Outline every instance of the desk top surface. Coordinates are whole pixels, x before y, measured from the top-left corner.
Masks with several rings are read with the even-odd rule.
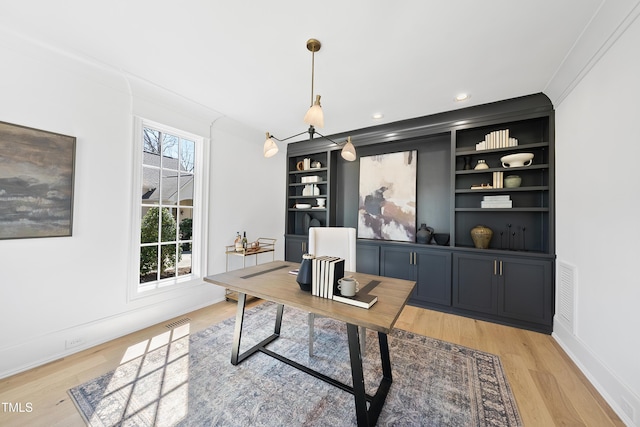
[[[374,281],[380,282],[369,293],[378,296],[378,301],[371,308],[366,309],[315,296],[300,289],[295,276],[288,272],[299,267],[298,263],[279,261],[274,261],[258,265],[205,277],[205,281],[239,292],[300,309],[385,333],[390,332],[407,301],[415,285],[414,281],[403,280],[360,273],[350,273],[360,284],[361,288]]]

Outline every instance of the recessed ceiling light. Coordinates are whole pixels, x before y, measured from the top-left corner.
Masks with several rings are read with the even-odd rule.
[[[465,93],[460,93],[453,99],[458,102],[467,100],[470,96],[469,94]]]
[[[381,113],[374,113],[372,116],[373,119],[376,120],[382,119],[385,116]]]

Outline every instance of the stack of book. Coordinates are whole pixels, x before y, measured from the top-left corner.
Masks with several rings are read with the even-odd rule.
[[[323,256],[313,258],[312,267],[312,295],[332,299],[334,295],[339,293],[337,288],[338,282],[344,275],[344,268],[345,260],[339,257]]]
[[[503,172],[501,171],[497,171],[493,172],[493,188],[503,188]]]
[[[509,137],[509,129],[494,131],[490,133],[485,135],[485,140],[480,142],[476,144],[476,151],[491,149],[501,148],[514,147],[518,145],[518,140],[515,138]]]
[[[481,208],[512,208],[512,202],[509,195],[488,195],[483,197],[483,199],[481,202]]]

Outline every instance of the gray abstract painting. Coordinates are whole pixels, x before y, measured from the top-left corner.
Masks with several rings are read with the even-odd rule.
[[[74,167],[76,138],[72,137],[11,124],[0,122],[0,239],[8,239],[71,236],[72,232]]]
[[[414,242],[416,230],[416,188],[417,150],[362,157],[360,161],[359,200],[358,225],[358,238]]]

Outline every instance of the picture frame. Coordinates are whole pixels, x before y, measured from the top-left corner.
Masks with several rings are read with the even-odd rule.
[[[358,238],[411,242],[415,242],[416,228],[416,198],[417,176],[417,150],[404,151],[360,157],[359,196],[358,221]]]
[[[69,136],[0,121],[0,239],[44,238],[49,237],[67,237],[72,235],[76,138]]]

